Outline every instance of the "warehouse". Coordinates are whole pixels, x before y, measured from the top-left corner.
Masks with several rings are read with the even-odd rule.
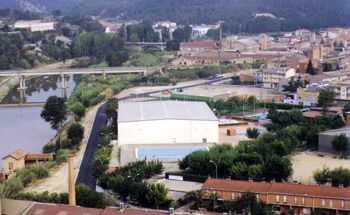
[[[349,138],[350,141],[350,127],[342,127],[344,128],[335,129],[326,131],[319,133],[319,138],[318,136],[319,141],[318,146],[318,150],[321,152],[328,153],[337,154],[339,153],[335,151],[332,146],[332,142],[334,138],[336,135],[345,134],[347,138]],[[346,154],[347,156],[350,155],[350,151],[349,150]]]
[[[201,143],[205,144],[212,143],[218,143],[219,134],[218,129],[218,120],[206,103],[202,102],[167,101],[151,101],[147,102],[119,103],[118,124],[118,146],[127,145],[160,144],[170,144],[174,145],[183,144],[196,144]]]

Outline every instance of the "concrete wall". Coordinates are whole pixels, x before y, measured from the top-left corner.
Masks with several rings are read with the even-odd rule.
[[[219,134],[218,121],[203,121],[181,120],[154,120],[150,121],[128,122],[118,123],[118,141],[119,145],[134,144],[162,144],[185,143],[203,143],[203,138],[207,138],[207,143],[219,143]]]

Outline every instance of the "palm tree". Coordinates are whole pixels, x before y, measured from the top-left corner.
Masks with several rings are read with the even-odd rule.
[[[203,202],[203,195],[201,191],[199,190],[194,190],[189,192],[185,195],[185,199],[188,199],[190,201],[194,201],[195,203],[196,210],[197,209],[198,209],[202,206]]]

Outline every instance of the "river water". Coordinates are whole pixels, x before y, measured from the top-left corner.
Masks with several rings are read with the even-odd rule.
[[[0,158],[1,158],[14,151],[17,149],[22,149],[31,153],[42,153],[42,147],[55,135],[56,131],[51,129],[50,125],[41,118],[40,115],[43,107],[21,107],[1,108],[0,106]],[[62,96],[61,82],[59,76],[46,76],[44,77],[36,77],[26,81],[26,85],[28,88],[25,93],[25,97],[22,102],[24,103],[45,102],[48,97],[53,95]],[[11,90],[7,96],[3,99],[2,104],[17,104],[21,102],[20,94],[16,87]],[[69,87],[67,90],[67,96],[70,96],[76,84],[76,79],[70,76],[68,81]],[[0,160],[0,168],[2,168],[2,160]]]

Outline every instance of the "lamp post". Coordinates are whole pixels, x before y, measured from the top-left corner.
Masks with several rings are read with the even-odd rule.
[[[215,166],[215,174],[217,180],[218,167],[216,163],[212,160],[209,161],[209,162],[214,164]]]

